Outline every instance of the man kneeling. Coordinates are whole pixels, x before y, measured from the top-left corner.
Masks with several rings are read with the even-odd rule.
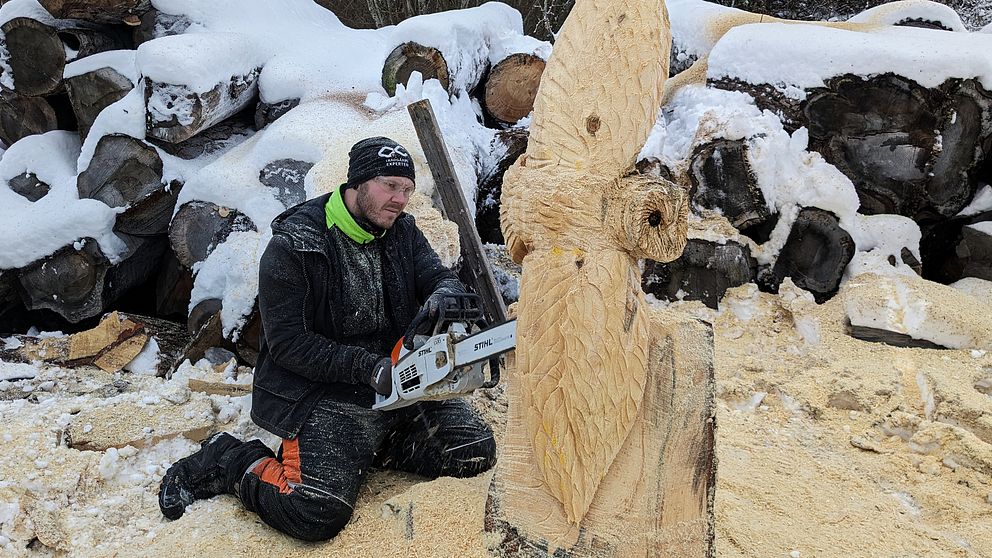
[[[496,449],[491,430],[465,400],[424,401],[398,410],[385,412],[371,410],[375,393],[391,394],[391,347],[401,335],[412,338],[412,330],[435,316],[448,295],[466,292],[454,273],[444,267],[411,216],[403,212],[415,187],[413,159],[401,145],[381,136],[360,141],[350,150],[348,180],[334,192],[293,207],[272,221],[273,236],[261,258],[259,272],[259,304],[263,333],[254,379],[251,417],[256,424],[283,439],[277,456],[259,440],[244,442],[224,432],[204,440],[201,449],[171,466],[162,480],[158,499],[163,514],[170,519],[179,518],[194,500],[230,492],[271,527],[297,538],[313,541],[333,538],[350,519],[359,491],[371,466],[387,467],[427,476],[474,476],[494,466]]]

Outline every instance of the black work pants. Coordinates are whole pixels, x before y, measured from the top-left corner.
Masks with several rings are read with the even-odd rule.
[[[239,498],[248,509],[256,512],[265,523],[293,537],[313,541],[331,539],[346,525],[351,516],[360,489],[372,465],[415,473],[432,478],[443,476],[466,477],[476,475],[491,468],[495,461],[495,444],[491,429],[465,400],[426,401],[395,411],[381,412],[329,399],[321,400],[295,439],[282,441],[278,458],[270,455],[254,461],[243,476],[237,489]]]

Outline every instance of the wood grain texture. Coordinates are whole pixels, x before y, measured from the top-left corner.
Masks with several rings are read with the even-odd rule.
[[[498,554],[520,556],[614,557],[619,556],[712,557],[714,548],[713,498],[715,491],[715,466],[714,445],[715,423],[712,329],[708,324],[682,314],[653,311],[650,322],[651,343],[648,358],[648,374],[639,415],[579,526],[568,522],[558,501],[542,489],[543,481],[537,473],[533,442],[524,434],[527,417],[524,407],[511,404],[508,411],[507,433],[487,504],[487,530],[500,536],[491,543]],[[520,376],[522,369],[519,364],[507,370],[508,399],[513,402],[526,396],[527,387]]]
[[[712,338],[706,326],[677,317],[662,318],[645,303],[638,259],[674,260],[686,246],[687,192],[662,178],[627,176],[655,118],[667,71],[670,37],[664,3],[658,0],[609,2],[588,0],[577,2],[550,57],[537,98],[527,152],[505,173],[500,212],[508,252],[522,268],[517,318],[516,374],[510,379],[507,440],[493,481],[486,528],[503,536],[499,548],[506,554],[589,556],[706,556],[712,554],[713,421]],[[689,334],[702,326],[708,333]]]
[[[619,2],[608,0],[578,1],[562,28],[543,76],[535,102],[528,153],[535,166],[554,163],[607,176],[618,175],[633,166],[635,157],[647,138],[656,116],[668,69],[671,40],[666,6],[663,1]]]

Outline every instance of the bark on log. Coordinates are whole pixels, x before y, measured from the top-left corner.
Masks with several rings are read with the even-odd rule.
[[[0,316],[4,316],[8,312],[20,305],[20,298],[17,288],[18,281],[15,270],[4,269],[0,269]],[[10,331],[6,331],[7,327],[0,327],[0,334],[5,333],[10,333]]]
[[[956,253],[962,264],[962,277],[974,277],[992,281],[992,221],[987,221],[976,225],[964,227],[961,241],[956,248]]]
[[[700,300],[708,307],[716,309],[727,289],[754,281],[756,276],[757,264],[747,247],[732,241],[722,244],[700,239],[689,239],[681,257],[669,263],[662,263],[646,260],[642,282],[643,290],[662,300]]]
[[[483,105],[490,117],[503,124],[513,124],[530,114],[546,64],[545,60],[538,56],[526,53],[515,53],[502,60],[491,68],[484,88]]]
[[[156,313],[160,316],[165,316],[185,319],[187,315],[193,283],[191,271],[182,266],[171,249],[166,251],[163,261],[161,271],[156,280]]]
[[[182,34],[193,23],[184,15],[176,15],[164,13],[152,8],[140,16],[140,24],[134,29],[133,36],[135,47],[153,39],[161,37]]]
[[[419,71],[425,81],[429,79],[438,79],[444,89],[450,92],[451,83],[448,66],[443,55],[438,49],[413,42],[406,42],[396,47],[387,57],[383,65],[381,82],[383,87],[390,96],[394,95],[398,83],[406,85],[412,72]]]
[[[237,349],[237,355],[250,366],[254,367],[260,350],[261,338],[261,320],[259,310],[256,302],[255,306],[238,335],[238,339],[235,345]]]
[[[846,328],[847,334],[857,339],[872,342],[876,342],[899,347],[933,349],[948,349],[946,347],[924,339],[916,339],[907,334],[899,333],[883,329],[864,326],[858,326],[847,323]]]
[[[256,100],[258,88],[256,83],[260,69],[256,68],[248,74],[235,76],[218,84],[205,93],[198,93],[183,85],[168,84],[154,81],[144,77],[146,115],[146,132],[150,137],[172,143],[178,143],[184,141],[219,122],[234,115]]]
[[[222,301],[219,299],[205,299],[196,304],[189,312],[187,323],[187,330],[192,336],[198,333],[216,313],[218,315],[222,308]]]
[[[696,205],[708,209],[715,209],[721,211],[734,227],[741,231],[762,225],[771,219],[771,214],[748,161],[746,144],[741,140],[717,140],[703,145],[696,149],[691,158],[689,170],[689,178],[692,185],[691,198]]]
[[[119,24],[123,22],[132,25],[138,23],[137,19],[151,9],[151,0],[39,0],[40,4],[54,17],[60,19],[77,19],[106,24]]]
[[[56,112],[49,102],[43,97],[32,97],[20,95],[11,91],[5,91],[0,97],[0,141],[9,146],[28,135],[39,134],[58,129],[58,122]]]
[[[112,68],[106,67],[65,79],[65,84],[78,125],[80,136],[84,140],[97,116],[103,109],[124,97],[134,86],[130,79],[120,74]]]
[[[166,232],[174,210],[179,188],[177,184],[167,186],[162,183],[163,164],[156,150],[140,140],[124,135],[113,134],[100,138],[89,166],[78,176],[77,187],[81,198],[98,199],[110,207],[128,207],[126,211],[118,215],[114,228],[115,232],[140,236],[160,235]]]
[[[266,103],[260,100],[256,107],[254,122],[256,130],[260,130],[294,108],[299,105],[299,99],[291,99],[273,103]]]
[[[491,144],[491,156],[487,160],[496,162],[490,167],[482,170],[476,200],[476,227],[483,243],[504,244],[505,242],[500,226],[500,201],[504,175],[509,167],[526,151],[528,134],[526,129],[510,129],[497,132]]]
[[[953,218],[928,227],[923,227],[923,234],[920,245],[923,270],[921,275],[926,279],[946,284],[950,284],[964,277],[967,260],[960,257],[958,250],[962,245],[965,230],[969,225],[985,221],[992,221],[992,211],[986,211],[970,216]],[[965,244],[963,254],[971,255]]]
[[[118,372],[139,354],[149,338],[144,325],[114,311],[102,319],[98,325],[94,328],[67,336],[42,338],[27,336],[16,336],[21,345],[13,349],[0,349],[0,359],[22,362],[39,361],[71,367],[83,365],[94,365],[107,372]]]
[[[188,336],[185,326],[181,323],[150,316],[146,316],[121,312],[121,316],[141,325],[150,338],[154,338],[159,350],[158,376],[164,376],[176,365],[183,348],[188,341]]]
[[[671,41],[664,0],[577,3],[562,29],[548,63],[536,101],[527,150],[504,178],[501,213],[509,253],[522,267],[517,322],[516,372],[509,375],[509,421],[487,508],[487,528],[501,539],[506,554],[592,556],[710,556],[713,552],[713,412],[712,335],[706,325],[651,309],[640,287],[639,258],[672,261],[681,253],[686,241],[688,202],[685,190],[652,177],[626,176],[649,133],[662,95]],[[602,65],[601,52],[619,53],[608,65]]]
[[[176,143],[158,140],[151,138],[149,142],[169,154],[185,160],[192,160],[207,155],[223,152],[253,135],[252,123],[247,114],[243,111],[223,121],[186,140]]]
[[[200,201],[192,201],[184,204],[176,213],[169,228],[170,243],[177,258],[184,267],[191,269],[195,263],[205,260],[211,251],[234,231],[256,230],[255,226],[247,216],[233,209],[218,206],[212,203]]]
[[[45,196],[50,190],[50,186],[38,179],[34,173],[26,172],[12,178],[8,181],[8,185],[11,190],[20,195],[33,202]]]
[[[146,281],[156,270],[167,245],[160,239],[121,236],[128,246],[119,263],[112,266],[93,239],[82,239],[83,245],[79,250],[72,244],[19,270],[18,274],[23,291],[24,303],[31,310],[45,308],[55,311],[73,324],[99,314],[129,289]]]
[[[807,207],[800,211],[793,225],[788,238],[778,257],[773,268],[774,279],[779,285],[785,277],[791,277],[796,286],[811,292],[818,303],[822,303],[836,293],[846,267],[853,257],[856,249],[854,241],[848,233],[839,226],[838,219],[831,213],[817,208]]]
[[[55,93],[62,88],[64,68],[67,62],[67,52],[71,53],[71,59],[78,59],[99,52],[130,47],[126,40],[109,28],[78,20],[58,20],[55,25],[49,25],[30,18],[18,17],[10,20],[1,26],[10,56],[9,62],[16,91],[22,95],[35,96]]]
[[[299,204],[306,200],[306,194],[304,186],[304,178],[315,163],[293,159],[280,159],[269,163],[260,171],[259,180],[263,185],[273,191],[273,195],[287,208]]]

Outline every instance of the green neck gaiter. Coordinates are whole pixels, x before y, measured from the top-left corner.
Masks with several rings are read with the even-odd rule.
[[[328,229],[336,227],[346,234],[351,239],[360,244],[366,244],[376,239],[377,237],[359,225],[350,213],[345,205],[342,192],[345,185],[341,184],[331,195],[328,201],[325,205],[325,218]]]

